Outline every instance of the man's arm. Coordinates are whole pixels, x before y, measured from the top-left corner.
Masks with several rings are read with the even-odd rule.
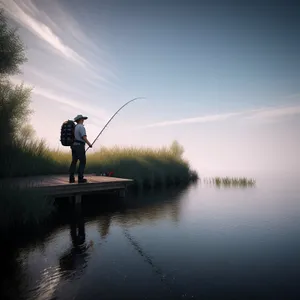
[[[82,126],[80,129],[80,133],[82,137],[82,139],[90,146],[88,147],[92,147],[92,144],[88,141],[85,128]]]
[[[88,144],[91,149],[92,145],[88,140],[86,135],[84,135],[83,137],[82,135],[82,139]]]

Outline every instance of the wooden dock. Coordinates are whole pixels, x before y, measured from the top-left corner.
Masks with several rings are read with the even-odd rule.
[[[0,180],[2,184],[6,184],[10,185],[15,186],[22,189],[36,189],[42,192],[43,195],[48,196],[55,198],[62,197],[75,197],[77,203],[81,201],[81,195],[88,194],[97,192],[110,191],[117,191],[120,197],[124,197],[128,185],[133,183],[133,179],[128,179],[112,177],[102,176],[97,176],[94,174],[88,174],[84,177],[89,181],[86,183],[77,183],[77,179],[75,183],[69,183],[69,175],[59,175],[37,176],[17,178],[8,179]]]

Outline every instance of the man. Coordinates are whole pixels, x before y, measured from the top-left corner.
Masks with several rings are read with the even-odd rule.
[[[71,146],[72,154],[72,160],[69,171],[69,182],[74,184],[75,180],[75,176],[74,176],[76,165],[78,160],[80,161],[78,169],[78,183],[84,183],[88,181],[84,178],[84,171],[86,163],[85,144],[86,143],[88,144],[91,149],[92,145],[89,141],[88,141],[85,128],[83,124],[85,120],[89,118],[81,115],[77,115],[74,119],[74,122],[78,123],[76,124],[74,133],[75,139],[73,145]]]

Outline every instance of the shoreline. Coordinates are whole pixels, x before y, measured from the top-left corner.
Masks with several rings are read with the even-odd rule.
[[[19,227],[30,233],[30,227],[40,226],[52,219],[55,214],[56,209],[51,200],[44,198],[37,192],[29,190],[24,191],[7,184],[7,180],[12,179],[55,174],[68,176],[67,172],[71,158],[69,153],[64,153],[52,151],[46,148],[40,149],[39,155],[36,155],[32,148],[19,148],[15,147],[10,153],[8,163],[3,170],[9,176],[1,176],[0,181],[0,192],[1,196],[0,209],[0,219],[1,235],[17,231]],[[113,177],[134,179],[134,182],[128,186],[128,191],[136,192],[143,191],[146,193],[153,190],[157,191],[167,189],[171,189],[177,187],[185,187],[191,183],[199,181],[198,175],[196,171],[191,170],[189,163],[170,149],[166,148],[159,149],[133,148],[116,148],[107,149],[91,154],[87,158],[87,162],[85,174],[94,174],[99,175],[104,172],[108,172],[113,171]]]

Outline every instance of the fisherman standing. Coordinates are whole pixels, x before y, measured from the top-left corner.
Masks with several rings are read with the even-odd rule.
[[[84,183],[88,181],[84,178],[84,171],[86,163],[86,159],[85,146],[86,142],[90,148],[92,148],[92,144],[88,141],[85,128],[83,124],[85,120],[89,118],[81,115],[77,115],[74,119],[74,123],[75,121],[77,123],[74,130],[74,138],[75,136],[74,142],[71,146],[72,154],[72,161],[69,170],[69,182],[74,184],[75,180],[75,176],[74,176],[77,163],[78,159],[79,160],[78,175],[78,183]]]

